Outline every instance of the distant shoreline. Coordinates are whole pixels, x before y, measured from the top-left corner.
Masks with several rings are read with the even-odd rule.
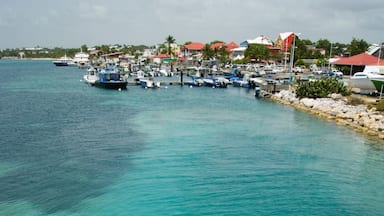
[[[21,59],[17,57],[4,57],[0,58],[0,60],[48,60],[46,61],[50,60],[51,61],[56,59],[54,58],[23,58]]]

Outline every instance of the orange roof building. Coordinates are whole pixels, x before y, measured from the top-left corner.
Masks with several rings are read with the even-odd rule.
[[[184,46],[184,48],[190,51],[200,51],[204,48],[204,44],[199,42],[195,42],[191,43],[187,45]]]
[[[230,41],[230,43],[226,45],[227,49],[227,51],[231,51],[236,48],[241,47],[239,45],[232,41],[231,43]]]
[[[331,64],[338,65],[350,65],[361,66],[370,65],[374,65],[378,64],[379,60],[377,57],[370,55],[364,52],[353,56],[340,58],[340,59],[331,63]]]

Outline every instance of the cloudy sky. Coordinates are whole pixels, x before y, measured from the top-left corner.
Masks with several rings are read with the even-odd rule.
[[[384,1],[380,0],[226,0],[69,0],[62,1],[56,0],[2,0],[0,8],[0,49],[38,46],[45,47],[61,47],[70,48],[79,47],[83,44],[90,46],[105,44],[117,44],[152,45],[164,42],[166,37],[170,35],[174,37],[177,43],[182,44],[188,41],[196,41],[207,43],[216,40],[241,42],[261,35],[265,35],[275,41],[280,32],[296,32],[301,33],[300,38],[316,41],[320,39],[327,39],[333,42],[349,43],[354,38],[363,39],[369,43],[384,43]]]

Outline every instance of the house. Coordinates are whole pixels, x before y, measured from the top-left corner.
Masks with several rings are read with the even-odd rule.
[[[151,58],[153,62],[153,63],[158,64],[164,63],[165,60],[171,58],[166,54],[158,54],[158,55],[151,57]]]
[[[260,36],[254,39],[250,39],[242,42],[240,43],[240,47],[247,47],[251,44],[259,44],[264,45],[270,47],[272,47],[273,44],[272,39],[271,41],[268,37],[261,35],[263,36]]]
[[[350,66],[350,75],[353,75],[354,72],[361,71],[368,65],[384,65],[384,62],[375,56],[369,54],[365,52],[349,57],[343,57],[336,61],[330,63],[330,64],[335,65],[339,65]]]
[[[202,52],[203,49],[205,45],[203,43],[197,42],[193,42],[189,44],[183,46],[183,54],[187,59],[188,60],[195,60],[199,58],[201,56]]]
[[[285,33],[280,33],[277,38],[275,42],[275,47],[281,48],[279,49],[286,52],[291,48],[295,34],[292,32],[283,32]]]
[[[232,55],[231,59],[234,60],[240,60],[244,58],[245,58],[245,57],[244,53],[247,48],[245,47],[240,47],[232,49]]]
[[[232,52],[232,50],[239,47],[239,45],[232,41],[233,42],[231,42],[227,44],[226,43],[227,51]]]
[[[223,47],[226,47],[225,43],[221,42],[219,42],[211,44],[210,48],[213,50],[217,50]]]

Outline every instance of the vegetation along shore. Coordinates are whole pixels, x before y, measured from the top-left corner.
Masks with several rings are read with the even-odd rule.
[[[290,90],[284,90],[272,95],[271,99],[282,104],[291,106],[301,111],[304,111],[309,113],[326,119],[331,120],[354,129],[370,136],[376,136],[384,140],[384,123],[383,102],[376,103],[372,99],[357,95],[343,96],[340,94],[332,94],[325,98],[298,98],[294,92]]]
[[[232,41],[228,43],[218,40],[206,43],[188,41],[183,44],[178,44],[173,36],[168,35],[163,43],[149,46],[143,45],[100,45],[89,47],[85,44],[78,48],[61,48],[57,47],[52,49],[40,47],[8,49],[0,50],[0,58],[7,59],[56,59],[60,57],[74,57],[79,52],[90,58],[81,67],[96,66],[101,67],[107,63],[114,63],[121,68],[125,77],[133,77],[137,80],[165,71],[167,75],[184,73],[194,79],[217,75],[227,75],[227,83],[236,82],[237,86],[252,88],[260,81],[272,84],[272,89],[262,89],[272,94],[271,99],[284,104],[288,104],[298,109],[341,123],[370,135],[377,136],[384,140],[384,101],[375,96],[367,98],[361,94],[367,90],[360,86],[358,94],[354,94],[354,86],[347,82],[345,76],[350,81],[356,73],[364,72],[369,74],[358,82],[369,82],[370,93],[382,93],[370,83],[371,74],[383,76],[379,79],[384,82],[384,68],[382,50],[384,43],[378,44],[369,44],[365,40],[353,38],[349,44],[333,43],[326,39],[321,39],[315,42],[308,39],[302,39],[295,32],[285,32],[277,35],[277,39],[273,41],[264,35],[242,41],[238,44]],[[195,73],[190,74],[187,70],[192,68]],[[276,90],[276,86],[285,86]],[[205,69],[208,73],[200,73]]]

